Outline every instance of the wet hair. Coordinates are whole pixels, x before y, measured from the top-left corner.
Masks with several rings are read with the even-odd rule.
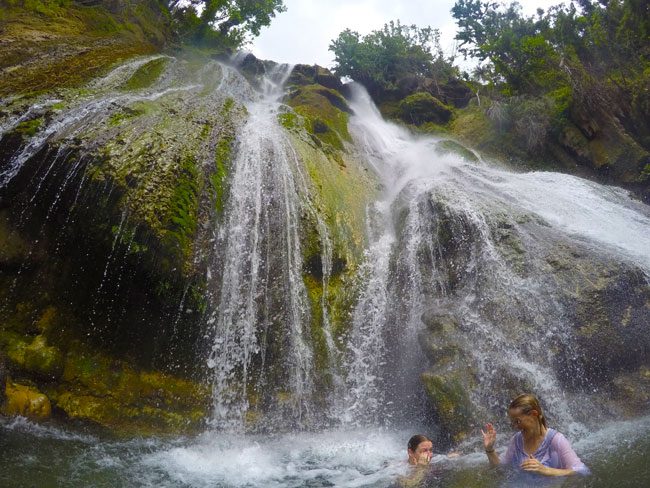
[[[512,400],[509,406],[509,409],[521,409],[523,414],[527,414],[534,410],[538,412],[538,421],[541,426],[547,427],[547,423],[538,399],[534,394],[526,393],[518,396]]]
[[[423,435],[418,434],[413,436],[409,439],[407,446],[408,449],[414,452],[420,444],[427,441],[431,442],[431,440],[427,437]]]

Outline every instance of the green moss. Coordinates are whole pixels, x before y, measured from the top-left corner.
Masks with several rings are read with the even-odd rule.
[[[344,149],[343,141],[352,141],[347,127],[348,121],[348,113],[340,109],[347,106],[345,101],[337,91],[314,84],[296,87],[289,96],[287,103],[300,115],[305,119],[305,126],[315,139],[339,151]],[[285,123],[291,120],[284,117]]]
[[[59,349],[52,346],[48,346],[46,339],[43,335],[38,335],[24,350],[24,368],[28,371],[38,375],[47,377],[51,379],[55,379],[61,376],[63,372],[63,355]]]
[[[14,0],[8,3],[13,6],[21,6],[27,11],[49,17],[55,17],[64,15],[66,11],[66,7],[70,6],[72,0],[54,0],[45,2],[40,0],[23,0],[22,2],[18,2]]]
[[[433,403],[436,413],[445,429],[449,431],[456,442],[461,440],[468,434],[470,427],[471,413],[471,405],[466,392],[461,382],[456,379],[428,373],[424,373],[421,377],[428,395]]]
[[[278,120],[281,125],[287,129],[291,130],[299,127],[298,118],[294,112],[287,112],[278,115]]]
[[[152,85],[160,76],[168,63],[168,58],[162,57],[150,61],[139,67],[131,77],[125,83],[122,88],[125,90],[136,90],[146,88]]]
[[[109,117],[108,122],[109,126],[117,126],[121,125],[125,121],[137,117],[144,114],[146,110],[140,109],[132,109],[127,107],[123,107],[120,111],[113,114]]]
[[[126,363],[76,344],[65,358],[64,382],[57,387],[51,387],[48,394],[56,406],[72,418],[88,420],[130,435],[166,432],[185,432],[198,429],[207,412],[210,394],[209,388],[203,385],[157,372],[135,370]]]
[[[223,212],[223,208],[225,201],[225,194],[228,171],[231,162],[233,145],[235,139],[234,130],[231,123],[232,113],[235,107],[235,101],[231,98],[227,98],[221,110],[220,114],[223,124],[219,139],[215,147],[215,165],[214,170],[209,177],[211,192],[215,210],[220,214]]]
[[[5,331],[0,331],[0,346],[5,351],[6,355],[15,366],[20,368],[24,366],[25,360],[25,350],[29,344],[28,340],[23,336],[14,332],[3,330]]]
[[[61,88],[76,87],[93,77],[104,73],[117,63],[136,55],[149,54],[157,50],[150,40],[160,38],[159,33],[165,29],[161,24],[156,27],[139,24],[136,33],[125,28],[131,7],[120,13],[113,13],[103,6],[91,7],[82,7],[72,2],[55,2],[36,1],[24,3],[15,3],[8,10],[3,9],[4,21],[0,39],[11,39],[12,49],[0,51],[0,67],[9,69],[0,71],[0,97],[19,94],[30,96]],[[156,17],[155,11],[159,8],[149,3],[150,17]],[[33,52],[40,53],[35,63]]]
[[[16,126],[15,131],[21,134],[25,137],[31,137],[35,135],[43,124],[44,120],[42,117],[22,122]]]
[[[431,122],[439,124],[446,124],[452,117],[454,110],[427,92],[419,92],[408,96],[399,102],[399,110],[398,114],[401,119],[407,123],[418,125],[427,122]]]
[[[323,292],[322,281],[310,275],[304,274],[304,281],[311,307],[312,324],[311,331],[312,345],[314,353],[314,364],[316,371],[323,373],[328,371],[329,357],[329,353],[324,329],[323,328],[323,313],[322,304]],[[330,381],[327,377],[323,380]]]
[[[183,257],[187,258],[191,256],[193,245],[193,238],[196,233],[201,182],[201,175],[193,156],[187,156],[182,162],[179,169],[180,170],[170,205],[170,219],[169,234],[176,243],[178,249]]]

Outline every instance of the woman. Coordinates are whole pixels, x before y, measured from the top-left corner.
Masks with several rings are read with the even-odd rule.
[[[503,459],[500,459],[495,449],[496,431],[493,425],[488,423],[482,432],[486,454],[491,465],[505,464],[521,468],[524,472],[535,473],[546,476],[569,476],[577,474],[589,474],[589,470],[582,462],[573,450],[569,442],[564,435],[548,427],[538,399],[533,394],[522,394],[515,398],[509,405],[508,413],[512,426],[519,431],[513,437]]]

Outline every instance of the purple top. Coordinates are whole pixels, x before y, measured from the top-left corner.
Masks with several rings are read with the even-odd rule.
[[[533,455],[539,461],[545,466],[558,469],[571,469],[579,474],[588,475],[590,472],[574,451],[565,436],[553,429],[548,429],[544,439]],[[524,446],[522,433],[518,432],[513,436],[506,452],[501,462],[505,465],[510,465],[513,467],[518,468],[524,460],[530,457],[524,450]]]

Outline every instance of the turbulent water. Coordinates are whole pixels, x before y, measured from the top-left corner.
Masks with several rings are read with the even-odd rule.
[[[565,349],[569,358],[577,346],[569,324],[571,311],[556,277],[549,273],[549,262],[562,248],[574,249],[574,256],[587,256],[590,262],[622,261],[650,278],[650,210],[621,189],[608,187],[568,175],[546,172],[516,173],[444,150],[444,142],[432,137],[414,137],[402,128],[385,122],[363,89],[358,86],[352,105],[356,116],[350,121],[359,148],[384,183],[384,196],[370,210],[369,221],[371,241],[367,254],[366,284],[354,313],[348,370],[352,372],[348,397],[352,412],[361,412],[376,422],[387,418],[410,419],[426,416],[427,405],[418,375],[438,359],[422,349],[419,334],[426,328],[422,320],[423,310],[453,318],[459,330],[448,334],[451,345],[464,351],[467,363],[442,367],[456,367],[461,374],[466,368],[481,379],[468,394],[479,412],[494,411],[504,402],[499,396],[508,378],[537,392],[545,401],[547,409],[561,428],[578,435],[593,418],[582,413],[584,404],[601,405],[607,401],[598,395],[564,394],[556,365],[571,362],[556,351]],[[561,373],[579,383],[586,373],[578,369]],[[452,247],[445,241],[452,232]]]
[[[248,394],[253,390],[272,396],[271,385],[275,384],[279,391],[291,392],[291,419],[299,427],[303,416],[308,416],[313,386],[313,352],[307,336],[310,313],[307,295],[301,274],[303,267],[300,243],[300,213],[305,209],[310,210],[301,164],[277,120],[284,82],[291,72],[291,66],[279,66],[265,78],[261,94],[253,92],[246,104],[250,116],[238,135],[238,148],[230,184],[230,199],[225,211],[226,219],[215,240],[215,264],[211,268],[214,272],[216,290],[212,302],[216,305],[207,322],[213,326],[214,343],[208,366],[214,370],[214,426],[228,431],[243,429],[245,415],[248,410]],[[266,371],[253,380],[249,371],[256,360],[258,370]],[[233,87],[248,84],[241,76],[237,82],[229,81]],[[279,350],[270,351],[272,341]]]
[[[306,328],[311,316],[303,276],[300,217],[307,213],[317,224],[322,250],[324,291],[331,272],[332,250],[327,228],[311,203],[305,171],[276,115],[288,109],[279,102],[290,67],[280,66],[255,89],[234,68],[213,63],[195,81],[177,75],[184,67],[178,62],[151,90],[124,93],[114,90],[147,59],[127,64],[90,86],[96,95],[85,98],[54,117],[12,159],[0,175],[0,188],[9,185],[29,159],[54,139],[71,141],[89,128],[99,126],[119,106],[129,106],[142,100],[179,100],[194,107],[217,110],[226,96],[247,107],[247,120],[238,132],[225,217],[214,225],[208,287],[209,308],[205,316],[214,402],[210,430],[195,438],[114,441],[96,433],[80,432],[52,424],[37,425],[22,419],[2,420],[0,427],[0,482],[1,486],[220,487],[386,487],[412,475],[405,463],[405,443],[415,429],[433,424],[419,375],[436,364],[436,357],[423,347],[424,313],[450,315],[459,325],[450,345],[463,350],[471,373],[480,379],[468,395],[475,406],[473,428],[504,404],[502,378],[527,385],[542,396],[552,423],[571,436],[575,448],[595,474],[570,486],[642,486],[650,477],[650,419],[612,422],[613,414],[599,410],[598,394],[566,395],[556,365],[563,345],[570,351],[575,339],[566,326],[569,313],[548,269],[548,257],[562,247],[595,260],[620,262],[650,277],[650,211],[623,190],[552,172],[517,173],[445,150],[440,139],[413,136],[405,130],[383,121],[362,88],[356,90],[350,124],[358,153],[382,183],[382,197],[368,208],[368,249],[360,271],[361,289],[351,316],[351,328],[347,344],[336,344],[330,333],[326,294],[322,302],[323,327],[331,358],[341,358],[324,413],[314,404],[314,351]],[[498,472],[485,469],[477,428],[459,448],[460,457],[436,456],[424,486],[502,486],[509,482]],[[265,421],[286,434],[242,435],[254,395],[271,413]],[[59,101],[51,99],[0,121],[5,132]],[[116,245],[129,216],[123,213],[97,295],[101,294],[109,267],[119,267]],[[71,182],[84,167],[80,157],[63,182]],[[441,229],[450,229],[457,239],[450,245]],[[504,251],[503,240],[511,249],[526,248],[527,254]],[[504,447],[508,436],[502,433],[498,442]],[[452,260],[448,247],[458,246]]]
[[[127,488],[150,487],[172,488],[299,487],[365,487],[412,486],[405,481],[414,474],[406,464],[405,443],[411,432],[359,429],[251,437],[207,432],[196,439],[137,439],[129,441],[115,441],[85,432],[72,432],[53,425],[40,425],[19,418],[0,421],[0,485],[9,488],[44,486]],[[573,445],[594,473],[590,477],[573,480],[562,486],[600,488],[618,487],[641,488],[646,486],[650,473],[647,458],[650,453],[650,418],[607,424]],[[493,488],[521,486],[508,480],[508,475],[487,468],[483,452],[473,452],[477,445],[467,445],[458,457],[450,458],[442,452],[433,457],[431,470],[419,487]],[[505,443],[505,435],[499,441]]]

